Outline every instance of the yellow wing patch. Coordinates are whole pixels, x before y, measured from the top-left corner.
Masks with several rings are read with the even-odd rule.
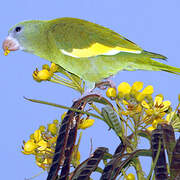
[[[72,52],[68,52],[62,49],[61,51],[63,54],[78,58],[89,57],[101,55],[114,55],[120,53],[118,52],[122,52],[137,53],[138,54],[142,52],[139,50],[130,49],[117,46],[115,47],[110,47],[97,43],[96,43],[91,46],[87,48],[81,49],[73,49],[73,51]]]

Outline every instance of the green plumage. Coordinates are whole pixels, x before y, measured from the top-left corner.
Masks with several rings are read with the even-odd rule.
[[[78,76],[87,82],[88,82],[89,88],[92,88],[96,82],[98,82],[112,75],[115,75],[118,71],[125,70],[133,71],[134,70],[144,70],[161,71],[165,71],[176,74],[180,74],[180,69],[175,67],[169,66],[159,62],[152,59],[166,59],[166,57],[159,54],[149,52],[145,51],[134,43],[122,36],[109,29],[93,23],[87,21],[74,18],[60,18],[55,20],[45,21],[27,21],[20,23],[16,25],[10,29],[9,34],[12,34],[14,28],[18,26],[22,26],[22,32],[17,35],[13,36],[19,43],[24,51],[32,53],[57,64],[65,69],[70,72]],[[137,51],[137,52],[141,51],[141,53],[124,52],[120,52],[116,54],[112,55],[101,55],[86,57],[81,57],[79,58],[70,56],[70,55],[62,53],[62,49],[68,53],[71,53],[75,49],[83,49],[91,47],[94,43],[98,43],[112,48],[119,47],[125,48]]]

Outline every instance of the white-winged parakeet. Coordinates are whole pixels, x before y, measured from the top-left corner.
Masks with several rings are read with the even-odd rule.
[[[131,41],[111,30],[100,25],[83,20],[74,18],[58,18],[60,19],[48,20],[34,20],[21,22],[12,27],[9,31],[8,36],[3,43],[3,49],[10,51],[21,50],[34,54],[57,64],[69,72],[74,74],[86,81],[89,89],[94,88],[95,84],[106,78],[113,75],[122,70],[127,70],[131,71],[138,70],[166,71],[172,73],[180,75],[180,68],[173,67],[153,60],[154,59],[166,59],[166,57],[162,55],[146,51]]]

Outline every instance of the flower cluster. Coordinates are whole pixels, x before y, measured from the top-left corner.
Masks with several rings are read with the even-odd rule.
[[[90,119],[89,116],[95,117],[105,122],[109,127],[109,128],[115,132],[117,136],[121,138],[122,142],[126,144],[125,151],[130,154],[137,150],[139,142],[141,136],[150,140],[152,130],[156,129],[158,124],[171,124],[175,131],[180,131],[180,95],[179,98],[179,104],[173,112],[170,100],[164,100],[163,94],[153,95],[154,91],[153,86],[149,85],[143,88],[143,82],[136,81],[131,85],[126,82],[120,83],[117,88],[108,88],[105,95],[112,100],[112,103],[105,99],[104,97],[92,102],[88,104],[90,107],[84,114],[79,121],[77,130],[83,130],[90,127],[94,124],[95,119]],[[61,124],[58,120],[55,120],[45,128],[45,126],[41,126],[32,134],[27,142],[24,141],[23,150],[22,152],[27,155],[34,155],[36,160],[36,164],[44,170],[48,171],[51,164],[56,144],[59,128]],[[84,84],[81,79],[67,72],[62,73],[67,79],[56,74],[57,71],[61,73],[56,65],[52,63],[50,67],[48,65],[44,65],[41,71],[36,70],[33,74],[34,79],[39,82],[44,81],[49,81],[61,84],[77,90],[82,94],[84,91]],[[132,161],[130,164],[122,169],[122,175],[127,180],[135,180],[135,175],[131,173],[130,174],[126,174],[129,167],[132,166],[140,168],[135,171],[140,175],[136,176],[142,178],[142,169],[139,161]],[[75,169],[80,163],[80,157],[79,146],[82,135],[82,131],[81,131],[79,137],[77,144],[73,148],[71,159],[71,164]],[[103,107],[98,108],[95,103],[102,103]],[[67,113],[65,112],[61,117],[61,121],[63,120]],[[88,112],[94,110],[97,114],[90,113]],[[108,159],[103,159],[106,166]],[[45,104],[47,102],[41,102]],[[59,107],[63,107],[60,104]]]
[[[33,78],[36,82],[49,81],[54,83],[63,85],[73,89],[83,94],[84,90],[85,87],[83,82],[80,78],[75,75],[68,72],[61,67],[54,63],[51,63],[51,66],[47,65],[49,64],[45,64],[42,66],[42,70],[38,70],[37,67],[33,74],[32,73]]]
[[[58,66],[54,63],[53,62],[49,68],[49,65],[46,64],[42,66],[42,70],[39,71],[36,67],[36,69],[33,73],[33,77],[35,81],[39,82],[43,81],[47,81],[50,80],[54,73],[57,72],[58,68]]]
[[[131,86],[126,82],[124,82],[120,83],[117,89],[117,90],[114,88],[108,88],[107,92],[106,93],[107,97],[113,98],[117,98],[121,99],[123,98],[127,99],[134,98],[138,101],[142,101],[145,97],[148,97],[152,95],[154,91],[153,87],[149,85],[150,86],[148,86],[143,89],[143,83],[138,81],[137,81]],[[139,91],[142,90],[141,92]],[[117,91],[118,89],[118,93]]]
[[[44,126],[40,126],[39,129],[35,130],[35,132],[34,133],[30,135],[30,139],[27,142],[23,141],[24,146],[23,147],[22,146],[23,150],[22,152],[27,155],[31,155],[30,154],[34,155],[36,160],[36,164],[40,167],[45,170],[48,170],[50,166],[52,161],[53,155],[55,148],[57,138],[57,134],[59,126],[59,122],[58,120],[54,120],[53,123],[50,124],[49,123],[47,128]]]
[[[30,135],[30,139],[27,142],[23,141],[23,145],[24,144],[22,148],[23,149],[22,153],[26,155],[34,155],[36,160],[36,164],[44,170],[48,171],[52,162],[53,156],[55,149],[56,143],[59,127],[60,124],[58,120],[54,120],[53,123],[49,124],[48,124],[47,128],[44,126],[40,126],[34,133]],[[75,168],[80,162],[80,153],[78,149],[79,147],[80,139],[77,145],[75,145],[75,146],[72,157],[72,161],[71,163]]]
[[[23,145],[22,149],[23,149],[22,153],[26,155],[34,155],[36,160],[36,164],[44,170],[48,171],[52,161],[54,152],[55,150],[56,142],[60,125],[59,121],[54,119],[53,123],[48,124],[46,128],[45,126],[40,126],[34,133],[30,135],[30,139],[27,141],[23,141]],[[80,156],[79,147],[81,136],[81,134],[78,143],[74,147],[74,151],[73,149],[71,164],[75,167],[77,167],[80,163]],[[83,119],[80,119],[80,123],[78,129],[85,129],[91,127],[94,123],[94,119],[85,118],[81,118]],[[61,119],[65,118],[66,113],[66,111],[63,115],[62,113]]]
[[[172,124],[176,129],[180,128],[177,123],[178,122],[177,113],[172,113],[171,106],[171,102],[169,101],[163,101],[164,97],[160,94],[156,96],[155,95],[154,101],[152,95],[154,92],[153,86],[150,85],[146,86],[143,90],[143,83],[138,81],[136,83],[135,81],[131,87],[127,82],[121,82],[117,88],[118,89],[112,88],[108,88],[105,95],[115,101],[118,106],[119,112],[120,117],[124,116],[128,119],[132,119],[134,123],[139,125],[138,128],[147,128],[147,130],[151,131],[155,129],[156,128],[158,123],[163,123]],[[176,121],[175,118],[172,116],[176,116]]]
[[[156,96],[153,104],[149,104],[144,100],[142,101],[142,105],[145,109],[145,113],[146,113],[144,117],[143,116],[143,121],[147,124],[151,124],[153,125],[149,127],[148,130],[154,130],[157,126],[158,123],[165,123],[169,124],[170,123],[169,120],[164,119],[164,117],[168,112],[169,107],[170,109],[171,102],[169,101],[163,101],[163,94],[162,96],[161,94]]]

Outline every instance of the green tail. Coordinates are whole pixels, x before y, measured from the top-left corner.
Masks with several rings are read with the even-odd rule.
[[[175,74],[180,75],[180,68],[175,67],[161,63],[162,62],[158,62],[150,58],[159,59],[161,59],[166,60],[167,58],[165,56],[158,54],[145,51],[144,51],[140,54],[144,57],[139,57],[137,61],[135,61],[139,63],[138,64],[137,66],[134,66],[138,69],[138,67],[140,67],[139,69],[144,70],[162,71],[164,71]]]
[[[180,75],[180,68],[175,67],[168,65],[158,62],[157,62],[153,60],[151,60],[151,65],[156,69],[158,69],[155,71],[160,71],[158,70],[163,71],[164,71],[175,74]]]
[[[144,55],[149,57],[152,58],[165,60],[168,58],[164,56],[163,55],[151,52],[145,51],[144,51],[140,54],[144,54]]]

